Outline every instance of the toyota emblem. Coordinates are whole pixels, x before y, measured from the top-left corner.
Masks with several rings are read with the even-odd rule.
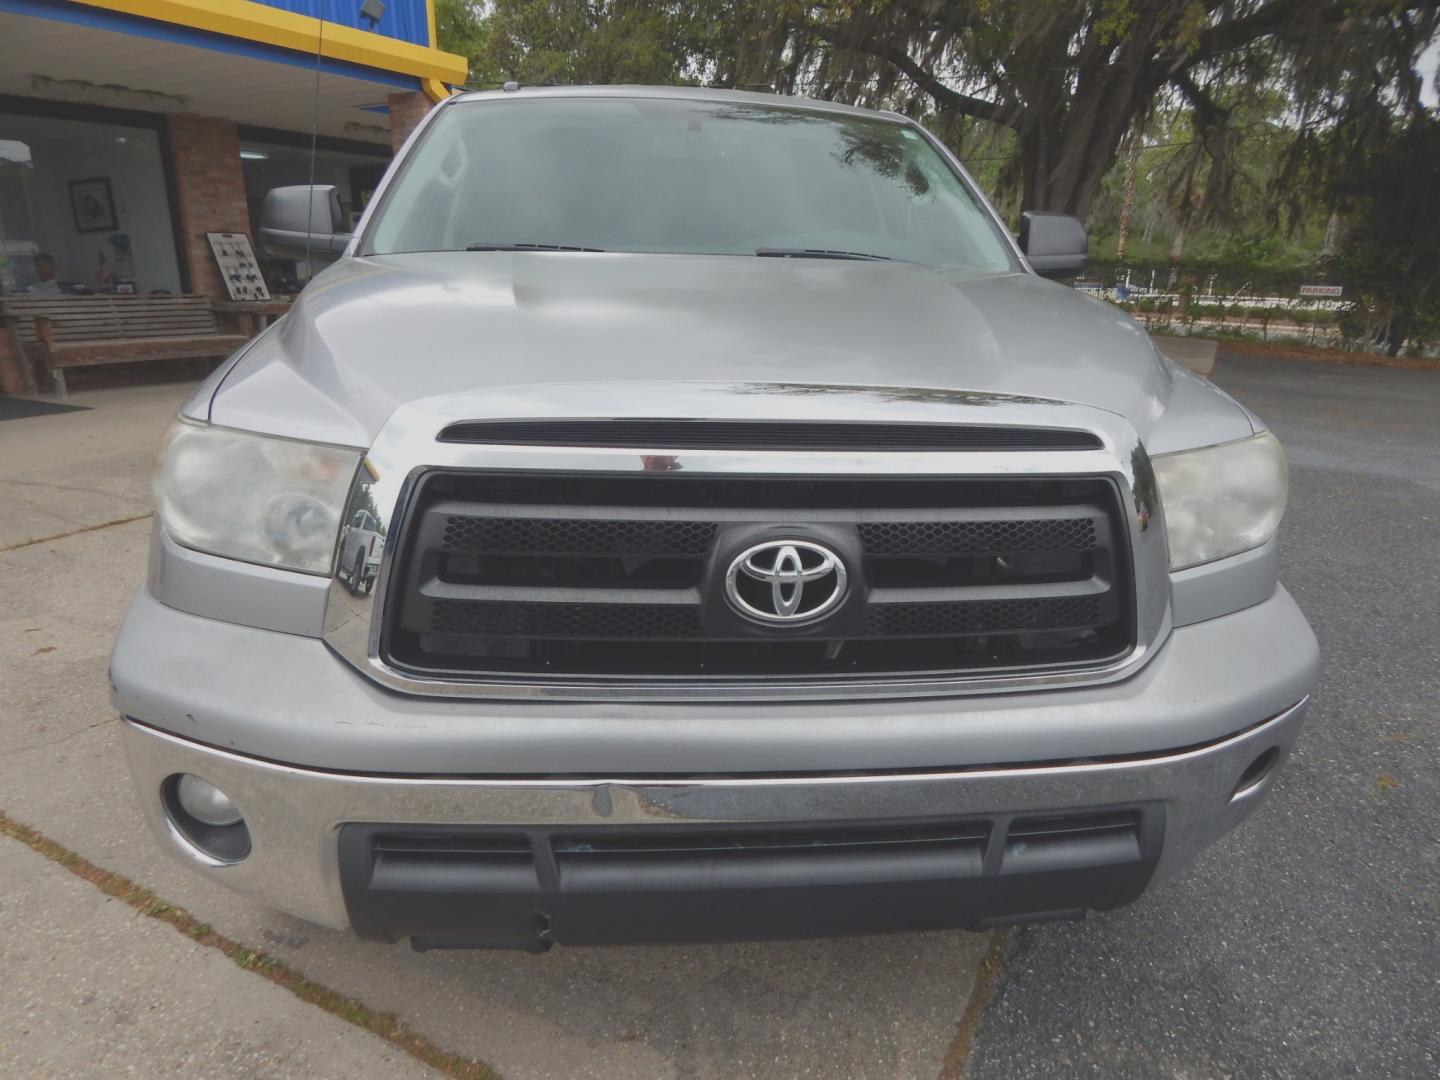
[[[726,596],[733,608],[743,616],[765,624],[798,625],[818,619],[834,610],[846,596],[848,575],[844,563],[834,551],[817,543],[795,539],[778,539],[757,544],[741,552],[730,564],[725,581]]]

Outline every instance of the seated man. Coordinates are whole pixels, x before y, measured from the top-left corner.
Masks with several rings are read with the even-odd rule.
[[[28,286],[25,291],[29,294],[47,294],[58,295],[63,291],[60,283],[56,278],[56,265],[52,256],[48,253],[40,252],[34,256],[33,265],[37,280]]]

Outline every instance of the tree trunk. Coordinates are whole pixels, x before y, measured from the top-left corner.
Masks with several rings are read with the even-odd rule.
[[[1301,45],[1327,36],[1370,37],[1370,23],[1404,23],[1407,32],[1384,35],[1406,48],[1433,35],[1437,21],[1432,0],[1248,0],[1244,3],[1215,0],[1031,0],[1025,3],[961,3],[956,0],[893,0],[882,4],[773,5],[791,14],[793,53],[807,57],[804,69],[822,96],[861,101],[873,89],[883,98],[902,76],[940,112],[964,115],[1015,131],[1018,142],[1018,168],[1006,168],[1006,183],[1018,171],[1024,208],[1064,212],[1085,219],[1127,133],[1143,124],[1167,85],[1204,121],[1198,129],[1212,158],[1230,152],[1223,130],[1230,111],[1210,94],[1231,84],[1253,90],[1271,83],[1264,74],[1230,74],[1258,42],[1290,66],[1315,61],[1321,46]],[[1364,77],[1373,66],[1377,78],[1412,105],[1413,92],[1396,88],[1386,66],[1403,57],[1407,82],[1411,57],[1396,47],[1376,48],[1343,67]],[[1338,93],[1311,88],[1299,104],[1341,105]]]
[[[1122,202],[1117,230],[1116,253],[1115,257],[1117,262],[1123,263],[1136,194],[1136,181],[1141,144],[1141,139],[1138,131],[1132,134],[1126,161]]]
[[[1339,245],[1341,226],[1341,218],[1338,211],[1332,210],[1329,216],[1323,242],[1322,253],[1322,258],[1328,260],[1333,257]]]
[[[1171,265],[1168,286],[1168,290],[1173,290],[1177,281],[1178,271],[1178,265],[1182,256],[1186,239],[1187,227],[1187,221],[1183,219],[1177,225],[1176,232],[1172,240],[1170,252],[1170,261]]]

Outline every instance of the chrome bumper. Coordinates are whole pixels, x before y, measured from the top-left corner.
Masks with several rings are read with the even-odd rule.
[[[146,817],[164,848],[199,872],[263,903],[337,930],[350,925],[340,885],[337,828],[347,822],[543,826],[851,821],[1061,811],[1145,802],[1164,803],[1165,833],[1157,878],[1175,870],[1253,811],[1294,745],[1308,697],[1279,715],[1226,739],[1198,748],[1107,763],[903,773],[707,779],[538,779],[424,778],[330,773],[272,763],[219,750],[123,719],[124,746]],[[249,824],[253,851],[238,864],[218,864],[191,846],[168,821],[161,794],[166,777],[192,772],[219,786],[235,800]],[[1242,775],[1260,756],[1273,749],[1278,753],[1264,776],[1237,791]]]

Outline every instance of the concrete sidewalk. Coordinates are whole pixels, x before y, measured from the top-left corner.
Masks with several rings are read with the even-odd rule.
[[[151,512],[150,478],[160,436],[192,388],[189,384],[166,384],[144,387],[74,394],[65,403],[86,406],[88,410],[0,421],[0,550],[32,541]]]
[[[12,1077],[188,1076],[219,1080],[268,1076],[421,1078],[440,1075],[396,1048],[338,1018],[298,1002],[289,992],[242,970],[224,956],[131,909],[14,840],[0,836],[0,971],[4,972],[5,993],[0,995],[0,1075]]]
[[[542,956],[486,952],[413,954],[406,947],[366,944],[257,906],[188,873],[162,853],[140,818],[118,742],[105,676],[109,646],[129,598],[143,580],[151,522],[104,523],[149,513],[148,478],[156,442],[187,388],[171,387],[72,395],[95,410],[0,422],[1,505],[0,590],[0,809],[101,866],[130,878],[248,947],[262,950],[318,983],[403,1019],[438,1047],[486,1063],[511,1080],[586,1077],[936,1077],[946,1065],[989,936],[959,932],[714,947],[559,949]],[[256,1044],[236,1042],[255,1074],[292,1075],[329,1056],[338,1019],[291,998],[288,1028],[276,1028],[273,1061],[248,1056]],[[51,902],[43,880],[22,900],[0,890],[7,936],[84,942],[95,924],[94,904]],[[43,991],[47,1037],[7,1049],[6,1076],[70,1070],[44,1046],[86,1025],[86,1009],[56,989]],[[192,964],[188,947],[172,955],[151,929],[132,942],[110,927],[100,947],[124,968],[167,970],[180,988],[207,978],[214,951]],[[130,1042],[140,1074],[168,1073],[194,1049],[194,1033],[158,1024]],[[346,1070],[360,1077],[388,1068],[392,1047],[353,1027],[354,1039]],[[259,976],[235,968],[223,995],[249,1000],[260,1017],[274,988]],[[54,877],[61,892],[78,884],[61,866],[40,864],[26,873]],[[99,1065],[77,1074],[107,1075],[120,1070]],[[126,929],[148,922],[123,911]],[[55,953],[73,971],[81,957]],[[200,1023],[204,1007],[183,1014]],[[24,544],[36,535],[60,538]]]

